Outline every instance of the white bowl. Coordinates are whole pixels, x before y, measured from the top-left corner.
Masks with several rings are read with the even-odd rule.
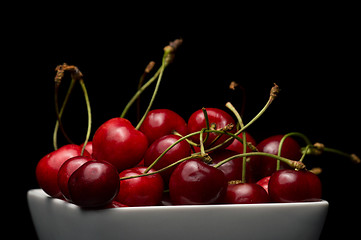
[[[227,240],[238,239],[283,239],[290,240],[303,239],[307,240],[318,239],[322,230],[328,208],[328,202],[323,200],[318,202],[292,203],[281,204],[277,203],[243,205],[238,204],[173,206],[131,207],[96,210],[85,210],[77,206],[58,199],[49,198],[40,188],[28,191],[28,203],[32,217],[39,239],[68,239],[85,240],[100,239],[104,240],[113,239],[129,239],[134,240],[155,239],[159,240],[198,239],[222,239]]]

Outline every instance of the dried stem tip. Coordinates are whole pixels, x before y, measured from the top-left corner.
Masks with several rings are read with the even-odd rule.
[[[361,163],[361,161],[359,157],[355,154],[352,154],[350,155],[352,162],[359,164]]]
[[[55,77],[55,83],[60,84],[62,78],[63,78],[65,70],[66,71],[70,71],[71,75],[71,77],[75,80],[79,80],[83,78],[83,75],[77,67],[72,65],[68,65],[65,63],[61,64],[63,65],[58,65],[55,70],[57,73]]]
[[[275,83],[274,84],[274,85],[271,89],[270,93],[270,97],[274,99],[275,98],[276,98],[279,93],[280,90],[278,85]]]

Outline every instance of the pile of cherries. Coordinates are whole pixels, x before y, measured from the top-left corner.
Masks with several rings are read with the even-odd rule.
[[[321,182],[315,174],[307,170],[302,161],[305,156],[326,149],[310,143],[308,139],[299,133],[271,136],[257,144],[253,137],[245,130],[251,123],[244,125],[237,111],[229,107],[236,117],[232,117],[230,111],[214,108],[205,108],[195,111],[186,122],[178,113],[168,109],[153,109],[146,113],[140,124],[136,128],[125,117],[115,117],[102,124],[96,131],[91,141],[86,140],[83,145],[69,144],[65,145],[44,156],[39,162],[36,168],[36,177],[41,188],[51,197],[62,199],[86,208],[95,208],[198,204],[249,204],[254,203],[319,201],[321,197]],[[161,69],[154,75],[160,83],[162,73],[174,54],[175,46],[171,44],[166,47]],[[271,90],[270,99],[255,120],[261,115],[277,95],[278,87],[276,84]],[[303,148],[291,136],[300,136],[305,139],[307,147]],[[72,68],[72,76],[81,76],[76,68]],[[58,111],[58,122],[62,118]]]

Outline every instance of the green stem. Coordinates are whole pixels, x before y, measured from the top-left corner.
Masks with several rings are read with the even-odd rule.
[[[158,78],[153,94],[146,111],[145,112],[143,116],[135,128],[136,129],[138,130],[140,128],[146,117],[151,108],[157,94],[160,84],[163,74],[164,70],[166,66],[166,59],[168,56],[169,52],[167,51],[165,51],[163,56],[161,69],[159,74]]]
[[[226,107],[230,109],[236,117],[239,123],[241,128],[245,127],[244,126],[243,121],[240,115],[233,105],[229,102],[227,102],[226,105]],[[241,181],[242,183],[246,183],[246,157],[243,157],[242,168],[242,177]],[[243,148],[243,153],[246,153],[247,151],[247,146],[246,135],[245,131],[242,132],[243,142],[242,140]]]
[[[203,158],[202,156],[197,154],[198,155],[192,155],[185,158],[179,160],[163,168],[156,171],[151,172],[147,171],[146,170],[143,174],[132,176],[124,177],[120,178],[120,181],[134,178],[147,176],[152,175],[158,173],[159,173],[173,167],[183,162],[191,159],[202,158]]]
[[[58,150],[57,138],[57,134],[60,126],[60,128],[64,136],[69,143],[73,143],[71,139],[69,138],[64,129],[62,124],[61,119],[63,112],[68,102],[71,93],[75,85],[76,80],[72,79],[65,97],[62,105],[60,110],[59,112],[58,98],[58,94],[59,90],[60,82],[56,82],[55,85],[55,95],[54,93],[55,108],[57,119],[54,129],[53,134],[53,142],[54,150]]]
[[[303,139],[307,145],[312,145],[312,143],[307,136],[299,132],[292,132],[285,135],[284,135],[279,144],[278,152],[278,156],[281,156],[281,152],[284,142],[288,137],[295,136],[299,137]],[[277,160],[277,164],[276,168],[277,172],[280,168],[280,162],[281,161]]]
[[[92,117],[91,112],[91,108],[89,98],[86,87],[82,78],[81,80],[80,78],[79,82],[83,91],[84,96],[87,108],[88,120],[88,124],[86,136],[81,153],[81,156],[83,156],[85,148],[88,142],[90,136],[91,130]]]
[[[233,159],[244,157],[257,156],[263,156],[270,157],[281,160],[283,162],[289,165],[290,167],[300,169],[304,169],[305,167],[305,166],[302,162],[296,161],[282,157],[275,155],[267,153],[261,152],[250,152],[248,153],[238,154],[224,160],[213,166],[216,168],[217,168],[220,166]]]
[[[160,74],[162,70],[162,66],[161,66],[154,75],[151,79],[150,79],[140,88],[138,90],[135,94],[127,104],[124,109],[120,117],[122,118],[125,117],[126,114],[132,105],[139,97],[143,92],[145,90],[157,79]]]

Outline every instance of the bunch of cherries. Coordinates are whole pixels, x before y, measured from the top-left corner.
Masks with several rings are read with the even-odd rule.
[[[249,123],[244,124],[240,115],[230,102],[225,105],[234,115],[224,110],[215,108],[205,108],[195,111],[186,122],[180,115],[169,109],[150,109],[161,81],[164,70],[173,60],[175,52],[183,40],[176,40],[165,47],[161,67],[144,85],[143,80],[154,65],[153,63],[148,66],[141,78],[141,85],[122,113],[121,117],[112,118],[101,125],[96,131],[91,141],[88,141],[91,127],[91,117],[89,101],[81,72],[75,67],[64,64],[57,67],[56,84],[56,106],[57,120],[54,132],[54,144],[55,150],[42,158],[36,168],[36,177],[41,188],[51,197],[59,198],[86,208],[99,208],[110,207],[199,204],[249,204],[254,203],[319,201],[321,197],[321,181],[312,171],[307,170],[303,160],[307,154],[320,154],[325,151],[337,153],[356,161],[360,161],[355,155],[328,148],[318,143],[314,144],[304,135],[297,132],[269,137],[257,144],[252,136],[245,130],[263,114],[277,96],[279,90],[276,84],[272,87],[267,103]],[[81,146],[71,143],[58,148],[56,139],[59,127],[67,139],[61,120],[70,92],[76,82],[79,82],[83,90],[88,110],[88,130],[85,142]],[[155,81],[155,90],[146,112],[135,128],[124,116],[128,109],[139,97],[142,92]],[[57,90],[66,71],[71,72],[72,82],[60,110],[57,103]],[[293,137],[298,137],[307,144],[303,149]]]

